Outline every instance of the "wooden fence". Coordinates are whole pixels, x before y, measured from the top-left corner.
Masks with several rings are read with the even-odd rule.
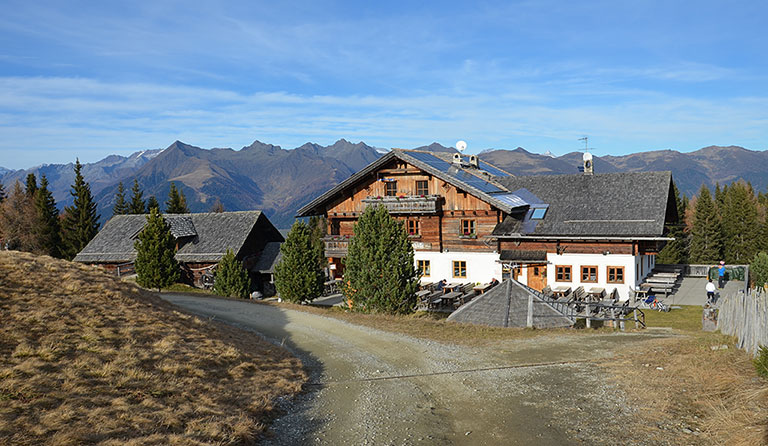
[[[723,298],[719,303],[718,328],[723,333],[736,336],[738,340],[738,347],[746,350],[754,355],[758,352],[760,346],[768,346],[768,292],[749,289],[746,293],[741,291]]]

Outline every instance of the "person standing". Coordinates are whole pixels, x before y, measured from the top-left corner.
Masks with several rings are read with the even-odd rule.
[[[718,272],[718,288],[721,289],[724,287],[725,283],[725,274],[726,270],[724,261],[720,261],[719,263]]]
[[[709,305],[715,302],[715,291],[716,289],[712,279],[709,279],[707,285],[706,283],[707,300],[707,304]]]

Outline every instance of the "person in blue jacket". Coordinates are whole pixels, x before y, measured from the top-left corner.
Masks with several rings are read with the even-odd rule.
[[[718,288],[720,289],[724,287],[725,283],[725,274],[726,270],[724,261],[720,261],[719,263],[718,272]]]

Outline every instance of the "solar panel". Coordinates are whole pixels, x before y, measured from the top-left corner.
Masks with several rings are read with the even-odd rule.
[[[528,203],[520,197],[514,194],[496,194],[492,197],[503,203],[508,205],[512,208],[523,207],[528,205]]]
[[[509,176],[509,174],[499,169],[484,162],[480,161],[479,160],[478,165],[479,169],[484,170],[491,174],[491,175],[498,176]]]
[[[453,177],[462,182],[485,193],[503,192],[503,190],[483,179],[467,172],[453,164],[443,160],[429,153],[421,152],[408,152],[407,155],[427,164],[433,168]]]

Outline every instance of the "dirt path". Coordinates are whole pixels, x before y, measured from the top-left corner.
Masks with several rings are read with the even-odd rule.
[[[476,444],[545,445],[642,443],[641,439],[628,437],[626,426],[633,422],[633,411],[627,407],[623,395],[608,383],[596,363],[610,357],[614,352],[650,335],[608,334],[604,335],[543,337],[521,341],[507,341],[489,349],[474,349],[431,342],[351,324],[331,318],[266,305],[220,299],[167,294],[162,297],[191,312],[261,333],[266,337],[291,349],[304,361],[311,374],[310,391],[287,407],[288,414],[275,421],[267,444],[285,445],[302,444]]]

